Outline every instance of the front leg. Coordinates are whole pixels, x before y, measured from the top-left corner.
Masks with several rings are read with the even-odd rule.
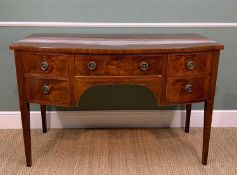
[[[30,114],[29,103],[24,102],[20,102],[21,118],[22,122],[23,134],[25,150],[26,162],[28,167],[30,167],[32,164],[32,160],[31,145],[31,141],[30,124]]]
[[[204,117],[204,122],[203,139],[203,144],[202,159],[202,163],[203,165],[207,165],[208,154],[209,146],[210,136],[211,128],[212,118],[213,108],[214,102],[212,101],[207,101],[205,102]]]

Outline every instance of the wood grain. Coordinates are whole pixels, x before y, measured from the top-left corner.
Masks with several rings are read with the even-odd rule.
[[[167,102],[174,102],[178,103],[183,102],[191,102],[194,100],[203,100],[208,98],[208,90],[210,78],[208,77],[192,77],[190,78],[178,78],[168,79],[167,84],[166,94],[166,98]],[[192,92],[189,92],[191,93],[185,91],[185,86],[189,85],[190,83],[192,86]]]
[[[72,53],[107,54],[143,54],[160,53],[183,52],[206,51],[220,50],[225,47],[221,44],[216,42],[208,39],[202,36],[195,34],[156,34],[130,35],[123,34],[117,35],[107,35],[99,34],[95,35],[63,34],[34,34],[11,45],[10,48],[15,50],[40,51],[49,52]]]
[[[49,104],[54,105],[52,104],[59,105],[69,105],[70,103],[70,97],[69,84],[69,80],[67,79],[63,79],[59,80],[46,78],[30,77],[26,77],[25,79],[26,89],[26,96],[28,101],[35,103],[43,104],[47,105]],[[44,85],[48,85],[50,90],[51,91],[47,94],[42,93],[42,89]]]
[[[161,75],[162,71],[162,66],[163,56],[161,55],[98,55],[76,55],[75,58],[75,65],[76,75],[81,76],[96,76],[100,75],[121,76],[127,76],[148,75]],[[90,70],[87,65],[92,61],[96,63],[96,67],[94,70]],[[141,70],[140,65],[144,62],[148,64],[148,66],[147,70]]]
[[[52,54],[36,53],[24,52],[22,58],[23,60],[24,72],[30,74],[48,75],[61,76],[68,76],[69,74],[69,59],[73,56],[69,54]],[[45,71],[41,69],[41,64],[42,62],[46,62],[48,65],[48,67]]]
[[[217,76],[219,59],[219,52],[213,52],[213,58],[211,79],[210,83],[208,96],[208,100],[205,101],[204,116],[204,123],[203,138],[203,142],[202,159],[202,163],[203,165],[207,165],[208,154],[210,138],[211,129],[212,117],[214,105],[214,101],[216,85]]]
[[[185,76],[189,75],[194,76],[195,74],[204,75],[209,75],[210,73],[212,61],[212,53],[210,52],[208,53],[198,53],[192,54],[194,53],[188,54],[171,54],[168,59],[168,67],[167,72],[168,76],[176,76],[180,75],[181,76]],[[189,69],[187,64],[190,62],[190,61],[194,63],[194,67],[193,69]]]

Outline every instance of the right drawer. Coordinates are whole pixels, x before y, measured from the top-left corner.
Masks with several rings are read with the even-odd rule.
[[[209,74],[211,69],[212,58],[212,54],[210,53],[196,53],[192,54],[173,54],[169,55],[168,60],[167,76],[187,75],[204,74]]]
[[[209,86],[209,81],[210,79],[211,78],[203,76],[205,77],[201,77],[181,78],[171,78],[167,80],[166,99],[167,102],[187,102],[189,101],[206,99],[207,97]]]

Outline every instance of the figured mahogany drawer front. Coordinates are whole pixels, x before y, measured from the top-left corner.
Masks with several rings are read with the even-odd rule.
[[[68,76],[69,72],[69,59],[70,59],[74,56],[67,54],[62,54],[56,55],[46,54],[26,53],[24,53],[23,56],[23,62],[24,72],[27,73],[46,75],[63,76]]]
[[[168,79],[167,83],[166,92],[166,101],[169,102],[182,102],[195,100],[199,100],[207,98],[207,96],[209,85],[209,77],[197,77],[193,78],[185,78],[181,79],[173,78]]]
[[[25,80],[25,84],[26,88],[25,92],[26,92],[27,99],[32,102],[37,102],[43,104],[48,104],[52,103],[57,104],[68,104],[70,103],[70,99],[69,80],[66,79],[64,80],[47,79],[34,77],[26,77]]]
[[[204,74],[209,74],[211,69],[212,58],[212,54],[210,53],[200,53],[196,54],[173,54],[169,55],[168,60],[168,65],[167,72],[168,76],[184,75],[190,75],[203,73]]]
[[[131,75],[129,76],[144,75],[161,75],[162,71],[162,57],[164,56],[158,55],[145,56],[141,55],[125,55],[127,56],[121,55],[122,56],[116,55],[101,55],[103,56],[95,55],[76,55],[75,58],[75,67],[76,75],[81,76],[95,75],[100,76],[106,75],[107,77],[108,75],[115,76],[126,76]]]

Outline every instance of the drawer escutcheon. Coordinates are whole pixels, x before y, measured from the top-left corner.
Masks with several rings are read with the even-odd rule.
[[[88,68],[91,70],[97,69],[96,68],[96,62],[92,61],[91,60],[88,64]]]
[[[191,60],[187,62],[187,67],[189,70],[193,70],[195,67],[195,62]]]
[[[149,66],[147,62],[144,61],[140,63],[140,68],[142,71],[146,71],[147,70]]]
[[[43,71],[44,71],[48,70],[48,66],[49,66],[48,62],[44,61],[42,61],[40,65],[40,69]]]
[[[44,94],[49,94],[50,92],[50,87],[48,85],[44,85],[42,88],[43,95]]]
[[[189,85],[186,85],[184,89],[186,91],[184,92],[191,93],[193,89],[193,88],[191,84],[187,84]]]

